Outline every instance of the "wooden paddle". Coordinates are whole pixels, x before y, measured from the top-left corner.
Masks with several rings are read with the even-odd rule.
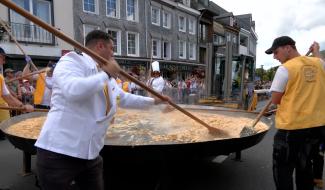
[[[45,69],[39,70],[25,75],[15,78],[11,79],[5,82],[7,83],[7,84],[17,80],[19,80],[33,75],[38,74],[45,72],[47,72],[47,68]]]
[[[18,6],[12,1],[8,0],[0,0],[0,3],[4,5],[13,10],[19,14],[33,22],[54,35],[59,38],[76,48],[89,55],[94,59],[99,61],[102,64],[109,64],[109,62],[104,58],[103,58],[93,51],[87,48],[69,37],[64,34],[63,33],[52,26],[46,23],[37,17],[29,13],[29,12]],[[141,87],[162,100],[167,102],[172,106],[186,115],[191,118],[205,127],[211,132],[216,132],[218,129],[212,127],[186,110],[174,103],[169,99],[167,99],[163,96],[151,88],[146,86],[146,85],[130,75],[126,72],[121,69],[120,68],[118,73],[109,73],[116,76],[121,75],[126,78],[135,83]]]
[[[0,109],[5,110],[13,110],[24,111],[25,109],[26,108],[20,107],[16,107],[4,106],[0,106]],[[34,112],[47,112],[50,110],[48,109],[44,109],[34,108]]]

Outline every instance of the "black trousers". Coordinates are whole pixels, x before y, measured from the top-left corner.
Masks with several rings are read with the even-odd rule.
[[[37,151],[37,169],[39,181],[42,190],[70,190],[74,189],[83,190],[104,190],[103,173],[103,161],[101,156],[99,156],[93,160],[88,160],[80,159],[53,152],[38,148]],[[72,182],[75,182],[75,185],[72,185]]]
[[[273,153],[273,175],[276,187],[277,190],[293,190],[293,173],[295,169],[295,174],[296,190],[313,190],[313,173],[311,160],[312,154],[312,148],[320,141],[323,127],[318,127],[316,128],[305,129],[297,130],[278,130],[274,136]]]
[[[313,174],[313,178],[316,179],[322,179],[323,175],[324,159],[324,144],[323,142],[319,142],[321,143],[317,143],[313,148],[312,153],[312,158]]]

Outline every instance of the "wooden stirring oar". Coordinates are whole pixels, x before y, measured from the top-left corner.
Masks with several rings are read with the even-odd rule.
[[[11,1],[7,0],[0,0],[0,3],[20,14],[34,23],[38,25],[49,32],[53,34],[57,37],[61,39],[74,47],[86,53],[92,57],[93,59],[97,60],[102,64],[109,64],[109,62],[105,59],[100,56],[93,51],[85,47],[79,43],[72,39],[67,36],[55,28],[39,19],[39,18],[31,14]],[[218,129],[212,127],[195,116],[189,112],[172,102],[171,100],[167,99],[163,96],[151,88],[148,87],[143,83],[133,77],[126,72],[121,69],[119,69],[118,73],[109,73],[116,76],[121,75],[126,78],[135,83],[141,87],[162,100],[167,102],[172,106],[183,113],[204,126],[205,127],[211,132],[216,132]]]
[[[7,83],[7,84],[12,82],[18,80],[29,77],[33,75],[43,73],[43,72],[47,72],[47,68],[44,69],[40,70],[39,70],[25,75],[11,79],[5,82]]]
[[[265,112],[271,104],[272,102],[272,97],[263,108],[256,118],[254,120],[251,126],[244,126],[244,127],[240,133],[240,137],[244,137],[253,135],[257,133],[254,128],[264,114]],[[309,51],[304,55],[307,56],[313,51],[310,48]]]
[[[15,35],[12,35],[10,30],[5,22],[1,19],[0,18],[0,23],[3,27],[14,42],[16,45],[24,55],[26,58],[27,56],[27,55],[16,39],[14,36]],[[32,66],[35,71],[38,71],[37,67],[35,65],[31,59],[30,58],[29,62]],[[43,77],[41,78],[44,80],[46,80]]]
[[[5,110],[13,110],[24,111],[25,109],[26,108],[20,107],[16,107],[4,106],[0,106],[0,109]],[[48,109],[44,109],[34,108],[34,112],[47,112],[50,110]]]

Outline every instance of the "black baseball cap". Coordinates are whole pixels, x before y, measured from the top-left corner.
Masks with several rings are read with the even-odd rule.
[[[273,42],[272,46],[264,52],[267,54],[272,54],[274,50],[275,50],[279,47],[287,45],[295,45],[295,41],[291,38],[287,36],[283,36],[276,38]]]
[[[7,56],[3,48],[0,47],[0,54],[5,55],[3,56]]]

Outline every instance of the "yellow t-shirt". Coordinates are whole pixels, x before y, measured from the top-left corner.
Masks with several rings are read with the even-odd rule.
[[[290,60],[282,65],[288,70],[288,82],[277,111],[276,118],[276,127],[280,129],[292,130],[316,127],[325,125],[325,98],[323,98],[325,94],[325,72],[322,64],[319,58],[302,56],[300,56]]]
[[[8,106],[6,102],[5,102],[1,96],[3,95],[2,88],[3,90],[3,85],[5,85],[3,76],[0,73],[0,96],[1,94],[0,99],[0,105],[3,106]],[[5,120],[11,117],[10,116],[10,115],[8,110],[1,110],[0,108],[0,122]]]

